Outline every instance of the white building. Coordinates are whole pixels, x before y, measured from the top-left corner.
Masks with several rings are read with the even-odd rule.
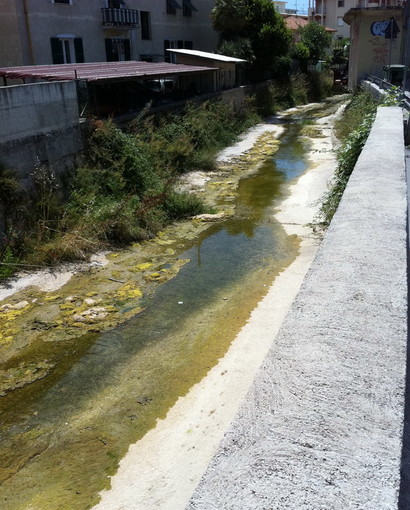
[[[335,37],[339,39],[350,37],[350,27],[343,21],[343,17],[348,10],[355,7],[359,3],[358,0],[312,0],[312,6],[309,6],[309,16],[320,24],[326,26],[335,30]]]

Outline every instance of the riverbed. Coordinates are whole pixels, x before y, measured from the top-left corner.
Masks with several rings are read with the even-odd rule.
[[[295,121],[311,116],[323,117],[323,107],[315,106],[292,111],[255,131],[223,157],[219,171],[207,181],[210,202],[220,216],[214,224],[199,218],[185,225],[173,225],[150,242],[121,253],[108,255],[109,264],[88,266],[58,290],[47,293],[33,287],[8,298],[7,304],[13,306],[26,302],[25,307],[5,310],[12,318],[5,367],[21,385],[6,391],[1,410],[4,466],[1,496],[11,508],[57,508],[87,508],[96,500],[98,491],[111,483],[114,490],[104,493],[100,508],[183,508],[199,477],[251,381],[315,253],[317,242],[306,225],[311,219],[334,168],[331,135],[331,119],[320,119],[320,124],[295,127]],[[12,333],[14,320],[22,328],[24,316],[28,326],[39,325],[33,336]],[[89,309],[102,309],[103,319],[79,321]],[[292,119],[293,123],[277,144],[278,122],[286,127]],[[281,147],[292,146],[298,154],[292,164],[292,155],[280,152]],[[255,134],[260,150],[243,148]],[[132,443],[116,477],[109,479]]]

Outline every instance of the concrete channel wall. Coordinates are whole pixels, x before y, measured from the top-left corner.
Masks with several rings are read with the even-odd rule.
[[[187,508],[191,510],[373,510],[394,509],[398,507],[405,393],[406,347],[407,343],[406,196],[402,112],[399,107],[379,108],[372,131],[351,177],[339,208],[300,291],[237,416],[225,436]]]
[[[0,87],[0,164],[15,171],[27,188],[30,184],[30,176],[36,165],[43,164],[48,165],[58,175],[72,169],[82,147],[82,142],[79,124],[76,84],[72,81],[30,84],[5,87]]]

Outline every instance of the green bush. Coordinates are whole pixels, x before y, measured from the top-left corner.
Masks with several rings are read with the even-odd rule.
[[[333,73],[321,72],[310,72],[308,80],[309,87],[308,88],[308,97],[309,101],[319,102],[332,94],[333,84]]]
[[[203,203],[196,196],[186,193],[179,193],[172,191],[167,195],[162,207],[168,219],[172,221],[176,219],[188,217],[204,213],[205,209]]]

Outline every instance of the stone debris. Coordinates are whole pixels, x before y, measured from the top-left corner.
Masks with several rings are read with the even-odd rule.
[[[193,219],[205,222],[209,222],[218,221],[224,218],[225,217],[225,213],[218,213],[214,214],[202,214],[194,216]]]
[[[108,313],[107,309],[103,307],[95,307],[86,310],[82,312],[78,313],[73,316],[73,320],[77,322],[91,323],[105,319],[107,317]]]
[[[25,301],[21,301],[15,304],[6,303],[0,307],[0,311],[17,310],[21,310],[29,306],[29,302],[24,300]]]

